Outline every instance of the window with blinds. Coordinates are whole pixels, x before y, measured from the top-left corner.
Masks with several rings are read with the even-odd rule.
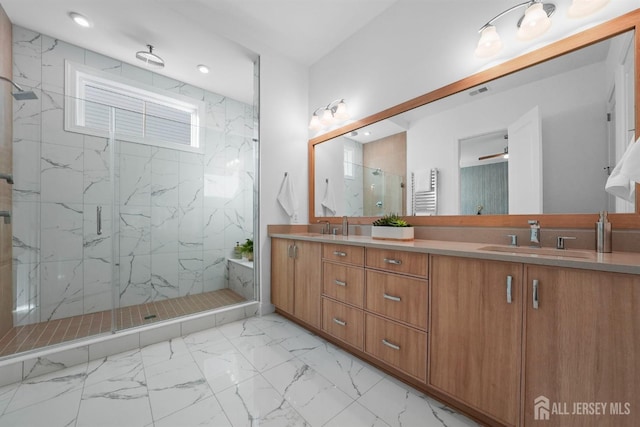
[[[179,95],[140,85],[106,73],[73,63],[67,63],[66,70],[65,105],[66,117],[65,130],[99,136],[109,136],[112,129],[115,137],[121,140],[184,150],[201,152],[199,123],[204,111],[203,103]]]

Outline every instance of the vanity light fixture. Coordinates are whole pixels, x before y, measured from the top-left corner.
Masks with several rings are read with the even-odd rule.
[[[210,71],[209,67],[203,64],[198,64],[197,67],[198,71],[199,71],[203,74],[208,74]]]
[[[328,127],[335,124],[348,120],[350,117],[347,106],[344,99],[337,99],[328,104],[327,106],[321,107],[315,110],[310,121],[309,128],[311,130],[317,131],[324,127]]]
[[[84,28],[88,28],[92,27],[92,23],[88,18],[83,15],[76,12],[70,12],[68,15],[76,24]]]
[[[522,8],[526,8],[524,14],[517,22],[517,39],[527,41],[537,38],[547,32],[551,25],[551,17],[554,13],[556,9],[555,3],[544,3],[539,0],[528,0],[505,10],[490,20],[483,26],[479,29],[480,37],[477,47],[475,50],[475,56],[479,58],[488,58],[493,56],[502,50],[503,44],[494,23],[504,16],[515,10]],[[567,13],[570,18],[579,18],[584,17],[596,12],[605,6],[611,0],[572,0],[572,4],[569,8]]]

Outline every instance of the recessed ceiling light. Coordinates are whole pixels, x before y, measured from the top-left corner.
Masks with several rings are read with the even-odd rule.
[[[201,64],[197,66],[197,68],[200,72],[204,74],[208,74],[210,70],[209,69],[206,65]]]
[[[69,17],[78,25],[85,28],[89,28],[93,26],[90,20],[86,17],[78,13],[74,12],[69,12]]]
[[[371,132],[367,131],[365,132],[364,133],[365,136],[370,136],[371,134]]]

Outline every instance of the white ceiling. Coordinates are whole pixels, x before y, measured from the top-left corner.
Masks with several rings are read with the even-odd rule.
[[[249,103],[253,101],[253,62],[259,54],[270,51],[278,53],[306,66],[312,65],[398,0],[0,0],[11,21],[15,24],[135,65],[142,65],[135,58],[135,51],[145,50],[148,43],[155,46],[155,51],[167,64],[161,73],[193,85]],[[67,16],[72,11],[84,14],[94,23],[91,29],[78,28]],[[203,75],[194,68],[199,64],[206,64],[212,69],[208,75]]]

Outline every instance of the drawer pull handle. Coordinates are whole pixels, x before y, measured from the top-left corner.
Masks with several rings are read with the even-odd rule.
[[[347,324],[346,322],[338,319],[334,317],[333,320],[333,322],[341,326],[346,326]]]
[[[387,299],[392,301],[399,302],[401,301],[401,297],[393,296],[386,293],[383,294],[384,299]]]
[[[400,346],[394,344],[390,342],[385,339],[382,339],[382,343],[386,346],[395,350],[400,350]]]
[[[506,291],[507,295],[507,303],[510,304],[512,303],[512,281],[513,279],[511,275],[508,275],[507,278],[507,287]]]
[[[336,279],[335,281],[334,279],[334,283],[339,286],[345,287],[347,286],[346,282],[342,281]]]
[[[385,258],[384,261],[385,263],[395,265],[401,265],[403,261],[395,259],[391,259]]]
[[[533,309],[538,309],[539,307],[539,281],[537,280],[533,280]]]
[[[339,251],[335,251],[332,253],[336,256],[342,257],[346,257],[347,255],[347,253],[345,252]]]

